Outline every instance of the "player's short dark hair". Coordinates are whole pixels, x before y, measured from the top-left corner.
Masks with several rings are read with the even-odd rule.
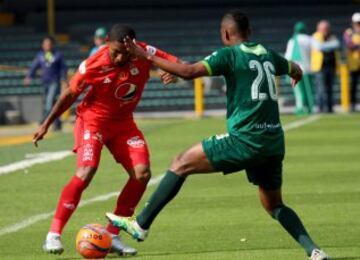
[[[238,9],[234,9],[225,13],[224,17],[223,15],[223,20],[228,19],[230,19],[234,21],[237,27],[239,33],[243,35],[247,35],[250,31],[250,24],[249,19],[242,11]]]
[[[109,34],[109,41],[117,41],[122,42],[125,37],[127,36],[131,38],[132,39],[136,38],[136,35],[134,29],[130,26],[126,24],[116,24],[112,26],[112,27]]]
[[[53,44],[57,43],[56,42],[56,41],[55,37],[50,35],[46,35],[43,39],[43,41],[48,40]]]

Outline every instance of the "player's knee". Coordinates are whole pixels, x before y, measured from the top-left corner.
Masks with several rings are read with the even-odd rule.
[[[186,156],[183,155],[185,154],[182,154],[178,155],[174,158],[170,168],[171,172],[172,171],[178,175],[183,177],[187,177],[189,175],[194,172],[194,168],[191,163]]]
[[[134,178],[141,182],[146,183],[150,180],[151,176],[151,171],[149,166],[143,165],[138,165],[140,166],[136,166],[134,170]]]
[[[77,170],[76,175],[81,179],[87,183],[90,183],[97,170],[97,167],[87,166],[83,166],[85,167],[79,167]]]

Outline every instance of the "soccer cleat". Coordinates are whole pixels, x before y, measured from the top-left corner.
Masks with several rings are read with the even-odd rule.
[[[330,258],[325,252],[319,249],[314,249],[311,254],[310,258],[308,259],[313,260],[329,260]]]
[[[61,238],[60,235],[56,234],[49,233],[43,245],[43,250],[48,253],[53,254],[62,254],[64,250],[63,246],[61,242]]]
[[[112,235],[112,243],[110,252],[118,254],[120,256],[133,256],[137,254],[137,250],[127,245],[122,242],[120,237],[116,235]]]
[[[148,232],[147,230],[143,230],[138,224],[136,221],[128,217],[121,217],[116,215],[112,213],[106,213],[106,216],[111,223],[115,226],[123,230],[132,236],[132,238],[133,238],[139,242],[144,241],[147,236]]]

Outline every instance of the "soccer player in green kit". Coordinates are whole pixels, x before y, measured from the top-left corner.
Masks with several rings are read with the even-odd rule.
[[[285,151],[284,136],[280,121],[274,76],[287,75],[291,77],[294,84],[302,78],[302,72],[299,66],[287,60],[260,44],[249,41],[250,25],[247,16],[236,9],[225,14],[221,23],[221,37],[225,47],[216,51],[202,61],[192,64],[176,64],[154,56],[150,56],[129,39],[125,39],[128,50],[133,54],[141,58],[150,60],[156,66],[170,73],[186,79],[191,79],[203,76],[217,76],[221,75],[225,77],[227,88],[227,124],[228,134],[208,138],[190,148],[176,157],[157,188],[150,198],[145,207],[135,219],[119,217],[111,213],[106,214],[107,218],[116,226],[126,231],[136,240],[143,241],[146,237],[151,224],[163,207],[173,199],[179,191],[187,176],[199,173],[210,173],[222,171],[226,174],[245,170],[249,181],[259,187],[259,197],[264,208],[305,250],[307,255],[313,260],[324,260],[330,258],[313,242],[297,214],[283,203],[281,191],[282,179],[282,163]]]

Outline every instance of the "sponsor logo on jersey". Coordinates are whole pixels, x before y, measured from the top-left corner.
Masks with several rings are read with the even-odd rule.
[[[82,160],[85,161],[92,161],[93,157],[93,150],[92,145],[88,143],[89,144],[85,144],[84,147],[83,156]]]
[[[145,141],[138,136],[135,136],[127,140],[127,144],[132,147],[135,148],[139,148],[144,146],[145,145]]]
[[[138,87],[134,84],[129,83],[125,83],[118,86],[115,91],[115,97],[124,101],[130,100],[134,98],[136,94],[137,88]]]
[[[110,79],[111,78],[106,77],[103,82],[104,84],[108,84],[112,82]]]

